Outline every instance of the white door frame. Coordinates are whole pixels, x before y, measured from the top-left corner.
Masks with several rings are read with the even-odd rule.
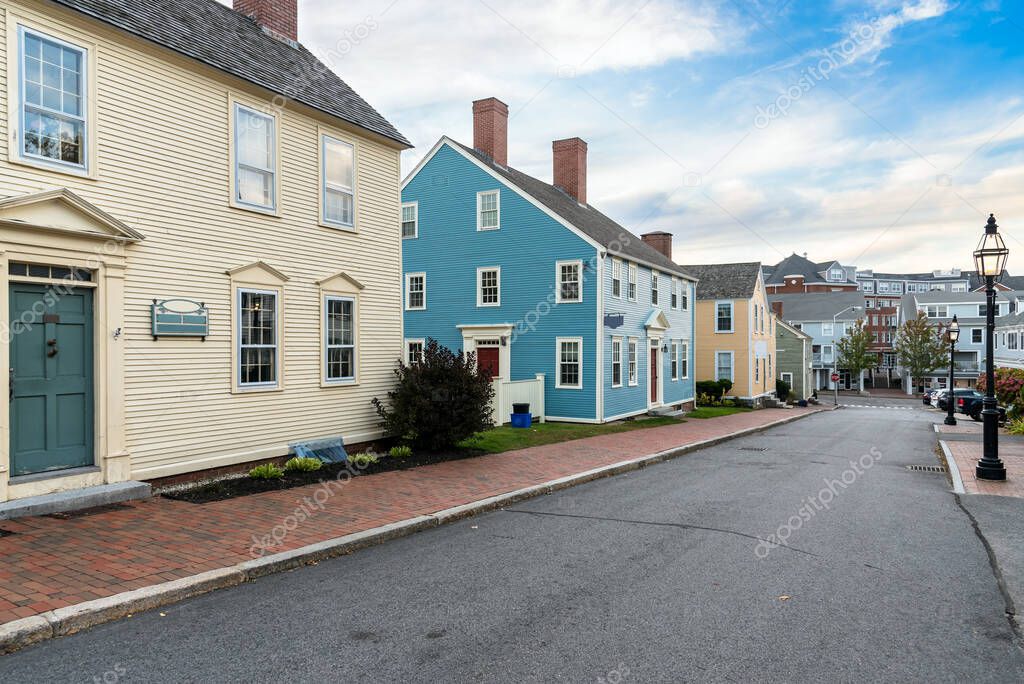
[[[497,340],[499,344],[499,367],[500,373],[499,378],[506,380],[511,380],[511,334],[513,328],[512,324],[494,324],[490,325],[461,325],[457,326],[463,338],[463,353],[468,354],[477,350],[477,340]]]
[[[647,372],[648,379],[647,388],[647,400],[648,408],[651,408],[663,405],[664,401],[664,363],[663,354],[661,350],[661,338],[657,337],[649,337],[647,361],[648,363]],[[652,350],[657,359],[658,377],[657,396],[657,400],[652,402],[651,397],[652,381],[650,369]]]

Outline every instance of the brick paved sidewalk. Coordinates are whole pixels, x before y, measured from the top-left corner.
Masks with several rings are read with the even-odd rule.
[[[15,533],[0,539],[0,624],[51,610],[252,560],[254,542],[279,526],[324,485],[314,485],[201,505],[156,498],[121,509],[65,520],[47,516],[0,522],[0,530]],[[763,426],[822,409],[795,409],[758,411],[586,439],[357,478],[342,486],[319,507],[305,506],[313,513],[268,552],[281,552],[468,503],[608,465]]]
[[[976,441],[965,441],[943,440],[954,459],[961,476],[966,494],[980,494],[1024,498],[1024,443],[1018,440],[1004,439],[1001,434],[999,445],[999,456],[1007,470],[1007,480],[1002,482],[978,480],[975,475],[975,468],[983,453],[983,447],[980,438]],[[952,432],[956,429],[947,429],[942,432]],[[979,428],[971,431],[981,432]]]

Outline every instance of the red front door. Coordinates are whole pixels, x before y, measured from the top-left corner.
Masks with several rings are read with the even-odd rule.
[[[650,403],[658,403],[659,363],[659,355],[657,346],[650,347]]]
[[[477,354],[478,368],[480,372],[488,372],[492,378],[500,376],[499,351],[499,347],[478,347]]]

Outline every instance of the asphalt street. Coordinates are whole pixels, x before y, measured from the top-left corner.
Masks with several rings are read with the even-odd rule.
[[[942,417],[905,402],[896,406],[840,409],[618,477],[598,481],[343,557],[38,645],[0,660],[0,682],[219,682],[223,681],[582,682],[1018,682],[1024,680],[1024,657],[1007,618],[1005,598],[981,538],[942,475],[909,471],[907,465],[937,465],[932,423]]]

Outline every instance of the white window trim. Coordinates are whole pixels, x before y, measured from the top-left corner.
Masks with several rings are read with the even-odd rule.
[[[583,337],[556,337],[555,389],[561,389],[584,390],[583,361]],[[578,362],[577,360],[579,383],[576,385],[563,385],[561,382],[561,347],[563,343],[578,343]]]
[[[730,359],[730,374],[729,381],[735,383],[735,352],[731,351],[715,351],[715,378],[719,381],[718,372],[721,365],[719,361],[720,356],[727,355]]]
[[[355,144],[326,133],[320,133],[321,175],[321,221],[323,225],[334,228],[351,231],[356,230],[357,200],[356,194],[357,180],[357,150]],[[328,183],[327,172],[327,146],[329,142],[351,147],[352,153],[352,188],[348,189],[340,186],[330,187]],[[327,193],[328,189],[351,194],[352,198],[352,223],[347,223],[328,219],[326,215],[327,209]]]
[[[792,389],[793,385],[793,372],[781,372],[780,375],[780,380],[788,384]]]
[[[672,310],[679,310],[681,305],[680,280],[674,276],[671,279],[671,288],[669,305]],[[673,299],[675,303],[673,305]]]
[[[835,324],[832,322],[822,322],[822,337],[835,337]]]
[[[279,121],[276,114],[263,112],[257,108],[237,101],[233,101],[231,111],[232,135],[232,148],[231,152],[232,178],[231,206],[242,209],[273,215],[278,215],[280,191],[280,182]],[[272,186],[273,197],[271,205],[262,205],[244,201],[239,198],[240,183],[239,170],[241,165],[238,158],[239,141],[238,118],[240,110],[245,110],[258,117],[266,119],[273,123],[273,138],[271,144],[273,160],[270,169],[258,169],[265,173],[273,173]]]
[[[679,342],[673,339],[670,343],[670,369],[671,381],[678,381],[679,377]]]
[[[613,336],[611,343],[611,387],[620,389],[623,385],[623,380],[625,376],[624,360],[623,339],[621,336]],[[616,344],[618,348],[619,381],[615,384],[614,375],[615,360],[616,356],[615,352]]]
[[[680,380],[688,380],[690,376],[689,369],[690,371],[689,354],[689,342],[683,339],[680,343],[680,358],[681,362],[680,367]]]
[[[621,259],[612,258],[612,280],[611,297],[622,300],[624,295],[623,290],[624,281],[623,277],[623,263]],[[619,285],[618,294],[615,294],[615,288],[614,286],[617,281]]]
[[[333,385],[356,384],[358,376],[359,344],[358,313],[356,297],[349,295],[326,294],[323,298],[323,311],[321,320],[322,332],[322,376],[324,384]],[[331,347],[329,343],[328,326],[329,303],[332,301],[347,301],[352,303],[353,342],[351,346],[353,351],[352,372],[351,377],[335,378],[329,377],[328,368],[328,358]],[[348,345],[333,345],[343,348]]]
[[[53,34],[13,21],[13,15],[8,11],[12,18],[7,27],[12,36],[8,66],[10,104],[16,108],[16,113],[8,112],[11,129],[11,161],[52,171],[78,176],[95,177],[93,159],[95,133],[94,96],[93,79],[89,77],[95,72],[93,60],[96,50],[92,44],[83,44],[62,39]],[[61,46],[80,53],[82,70],[81,79],[82,114],[79,118],[83,124],[83,164],[77,164],[26,154],[24,148],[25,123],[24,68],[24,50],[26,34],[34,35],[45,41],[56,43]]]
[[[633,302],[637,302],[638,288],[638,266],[634,263],[631,262],[627,264],[627,278],[626,289],[627,300]],[[632,287],[632,291],[630,294],[630,287]]]
[[[235,310],[236,342],[235,357],[237,384],[238,389],[244,391],[278,389],[281,384],[281,378],[283,370],[281,366],[281,338],[282,334],[281,317],[281,304],[282,298],[280,290],[252,287],[238,287],[236,291]],[[275,333],[274,356],[275,380],[271,382],[253,383],[242,382],[241,364],[242,360],[242,298],[244,293],[264,295],[270,295],[274,297],[275,309],[274,329]],[[246,345],[252,348],[266,348],[267,345]]]
[[[662,306],[661,301],[660,274],[658,271],[651,269],[651,305],[660,307]]]
[[[481,191],[477,193],[476,203],[477,231],[493,231],[500,230],[501,224],[501,193],[499,188],[491,190]],[[496,195],[496,209],[498,217],[498,222],[496,226],[490,227],[482,227],[482,199],[484,195],[490,195],[492,194]]]
[[[400,215],[400,230],[402,239],[414,239],[418,238],[418,201],[411,202],[405,202],[401,204],[402,215]],[[413,208],[414,214],[414,218],[413,222],[414,226],[414,231],[412,235],[408,236],[404,235],[404,230],[402,226],[404,223],[404,210],[409,207]]]
[[[477,307],[489,308],[501,306],[501,268],[498,266],[487,266],[485,267],[478,267],[476,271],[476,287],[477,297],[476,301]],[[496,271],[497,277],[498,301],[495,303],[483,303],[482,274],[486,271]]]
[[[719,300],[715,302],[714,316],[715,328],[715,334],[726,334],[735,332],[735,307],[733,301],[729,300]],[[720,305],[728,305],[730,312],[730,329],[719,329],[719,318],[718,313]]]
[[[629,337],[627,343],[627,382],[629,386],[638,386],[639,370],[639,338],[633,337]]]
[[[583,303],[584,297],[583,260],[565,260],[563,261],[556,261],[555,265],[556,303]],[[577,299],[562,299],[562,282],[561,278],[562,274],[562,266],[573,265],[577,266],[578,282],[578,293],[579,295]]]
[[[411,365],[411,357],[409,353],[409,347],[414,344],[419,344],[425,351],[426,341],[424,338],[406,338],[404,341],[404,358],[406,365]]]
[[[412,311],[427,310],[427,277],[425,272],[415,272],[405,274],[405,311]],[[423,305],[418,307],[413,307],[409,305],[410,283],[412,277],[422,277],[423,281]]]
[[[681,310],[685,311],[689,311],[690,305],[690,286],[688,282],[681,279],[680,304]]]

